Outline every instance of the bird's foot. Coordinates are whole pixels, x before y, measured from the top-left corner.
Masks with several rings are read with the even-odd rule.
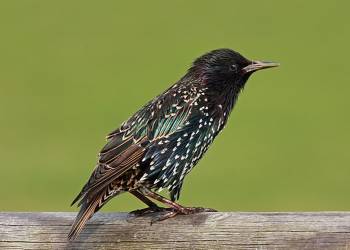
[[[178,215],[186,215],[204,212],[217,212],[217,210],[209,208],[195,207],[183,207],[179,209],[170,208],[171,211],[170,212],[168,208],[167,210],[168,212],[156,218],[152,219],[151,224],[152,224],[156,222],[167,220],[167,219],[172,218]]]
[[[204,212],[217,212],[217,210],[209,208],[197,207],[182,207],[184,208],[180,209],[180,213],[182,214],[189,215],[187,214],[192,214]]]
[[[166,211],[172,210],[170,208],[166,208],[155,206],[151,206],[153,207],[149,207],[142,209],[140,209],[129,212],[129,216],[130,215],[137,217],[138,217],[151,214],[154,213]]]

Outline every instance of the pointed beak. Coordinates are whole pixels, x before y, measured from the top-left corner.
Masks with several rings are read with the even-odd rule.
[[[252,61],[252,63],[247,66],[243,68],[243,72],[246,73],[250,72],[254,72],[258,70],[270,68],[275,67],[277,67],[281,64],[273,62],[256,61]]]

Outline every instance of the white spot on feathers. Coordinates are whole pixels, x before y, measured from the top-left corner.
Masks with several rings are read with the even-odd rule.
[[[141,177],[140,181],[143,181],[147,178],[148,174],[146,173]]]

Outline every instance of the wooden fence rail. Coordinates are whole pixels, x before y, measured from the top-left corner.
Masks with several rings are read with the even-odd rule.
[[[66,237],[76,213],[61,212],[23,213],[17,212],[1,212],[0,217],[0,249],[88,249],[92,248],[107,249],[173,249],[177,248],[184,249],[350,249],[350,212],[328,212],[276,213],[228,212],[206,213],[178,217],[150,225],[151,217],[141,217],[135,218],[125,213],[98,213],[90,221],[79,237],[74,242],[67,242]]]

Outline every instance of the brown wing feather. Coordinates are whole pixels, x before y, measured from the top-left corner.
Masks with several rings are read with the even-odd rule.
[[[68,236],[70,240],[75,238],[81,231],[86,223],[96,211],[97,211],[111,198],[119,192],[115,190],[119,188],[114,186],[113,181],[141,161],[144,154],[144,148],[140,145],[147,140],[145,137],[138,141],[136,141],[131,137],[124,137],[124,133],[115,133],[109,140],[105,147],[101,151],[99,162],[92,174],[89,180],[80,193],[75,199],[72,204],[73,204],[79,200],[81,200],[78,205],[82,207],[81,208]]]
[[[68,235],[68,239],[71,240],[75,239],[79,233],[80,233],[87,221],[91,218],[94,213],[98,208],[101,199],[102,195],[100,195],[101,197],[95,197],[97,198],[93,201],[89,203],[84,203],[81,208],[72,226]]]
[[[77,236],[81,231],[86,223],[93,215],[96,212],[110,199],[115,196],[119,192],[114,189],[113,183],[109,185],[94,196],[94,198],[89,201],[84,200],[84,203],[82,204],[81,209],[78,214],[72,226],[69,234],[68,235],[68,239],[71,240],[76,238]]]
[[[114,160],[115,168],[108,165],[99,165],[97,169],[99,172],[99,174],[94,176],[94,179],[90,183],[86,190],[87,197],[92,197],[102,189],[110,184],[112,181],[120,176],[137,164],[141,160],[144,153],[143,148],[138,145],[134,144],[127,149],[115,162]]]
[[[144,153],[144,149],[141,145],[142,142],[146,140],[146,138],[141,138],[143,139],[136,143],[135,142],[132,137],[126,138],[123,139],[123,134],[120,133],[115,135],[112,139],[110,139],[106,145],[102,150],[100,156],[99,162],[90,177],[88,181],[85,185],[82,190],[74,200],[72,203],[72,205],[76,202],[81,199],[82,200],[79,205],[83,203],[83,199],[92,197],[101,190],[105,187],[112,181],[117,178],[130,169],[141,160]]]

